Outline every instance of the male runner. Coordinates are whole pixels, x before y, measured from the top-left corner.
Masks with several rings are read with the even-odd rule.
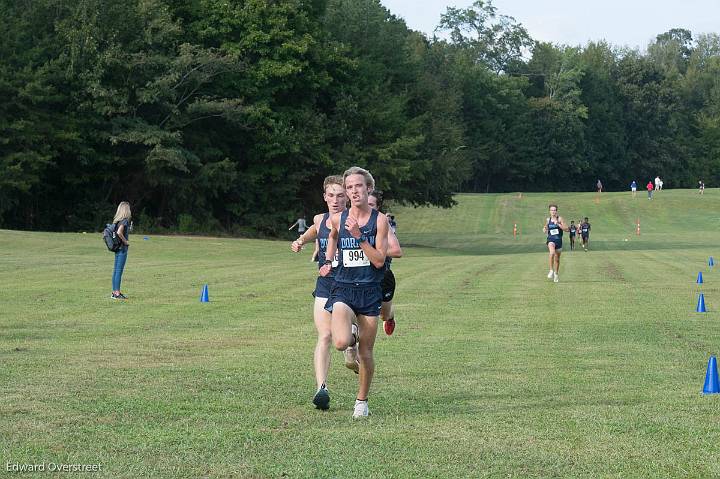
[[[330,290],[334,283],[334,275],[331,270],[326,276],[318,276],[313,294],[314,298],[314,321],[318,336],[314,354],[314,364],[317,387],[317,391],[313,399],[313,403],[319,409],[325,410],[329,408],[330,398],[326,385],[330,361],[331,327],[331,315],[324,307],[330,295]],[[338,175],[326,177],[323,184],[323,196],[328,208],[328,213],[315,215],[312,226],[292,243],[291,248],[293,252],[300,252],[304,243],[317,240],[319,261],[321,266],[325,261],[329,231],[329,215],[343,211],[346,206],[347,198],[344,190],[342,177]],[[355,351],[346,351],[346,366],[357,371],[358,367]]]
[[[591,230],[591,226],[588,221],[588,217],[585,217],[583,222],[580,226],[582,245],[585,252],[589,251],[588,250],[589,244],[589,235]]]
[[[563,218],[558,215],[558,207],[554,204],[549,204],[549,215],[544,226],[544,231],[547,235],[546,244],[548,248],[550,269],[547,277],[556,283],[559,282],[559,277],[560,257],[562,249],[562,241],[563,231],[568,231],[569,227],[565,225]]]
[[[382,291],[383,295],[382,304],[381,315],[383,322],[383,329],[387,335],[392,335],[395,328],[395,313],[392,301],[393,299],[396,285],[395,276],[391,269],[392,259],[402,257],[402,250],[395,233],[391,225],[392,220],[388,216],[388,224],[390,225],[388,237],[388,247],[386,259],[386,269],[382,283]],[[380,207],[382,203],[382,191],[374,191],[369,194],[368,201],[369,205],[375,210],[380,211]]]
[[[574,250],[576,234],[577,230],[577,224],[576,226],[574,220],[571,220],[570,227],[569,225],[570,239],[571,251],[573,251]]]
[[[334,345],[339,351],[358,344],[360,358],[359,387],[352,418],[369,416],[368,395],[374,372],[373,350],[377,332],[377,321],[381,310],[382,296],[381,283],[384,277],[389,225],[385,216],[372,209],[368,203],[368,195],[374,188],[374,179],[367,170],[357,167],[352,167],[343,174],[345,190],[351,202],[350,209],[331,216],[331,228],[324,266],[320,270],[320,275],[328,275],[337,250],[339,262],[335,276],[335,284],[324,309],[332,312],[331,328]],[[359,335],[353,334],[352,325],[357,322]]]

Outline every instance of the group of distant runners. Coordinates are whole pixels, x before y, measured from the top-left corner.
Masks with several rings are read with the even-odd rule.
[[[653,182],[651,179],[646,186],[647,193],[648,195],[648,199],[652,200],[654,191],[663,191],[664,182],[658,175]],[[635,199],[637,192],[638,184],[634,179],[630,185],[632,196]],[[698,180],[698,190],[700,195],[704,195],[705,184],[702,180]]]
[[[587,253],[589,246],[589,239],[591,228],[588,217],[578,221],[578,225],[571,219],[569,226],[566,222],[558,213],[558,206],[555,204],[549,204],[549,215],[546,219],[543,231],[547,236],[546,243],[549,254],[549,270],[547,278],[552,280],[556,283],[559,282],[560,258],[563,246],[563,233],[567,231],[570,236],[570,246],[571,250],[575,250],[575,242],[577,234],[580,233],[582,248]]]
[[[385,334],[391,335],[395,328],[394,308],[392,304],[395,288],[395,278],[390,268],[392,259],[402,257],[402,250],[394,231],[394,220],[379,211],[382,206],[381,193],[376,191],[374,178],[366,169],[352,166],[341,176],[328,176],[323,182],[323,196],[328,212],[315,215],[313,222],[291,245],[291,251],[300,252],[304,244],[315,241],[319,271],[314,291],[314,320],[318,336],[314,354],[314,365],[317,389],[312,401],[317,409],[326,410],[330,407],[330,397],[327,385],[331,343],[344,354],[345,366],[359,375],[359,386],[353,413],[353,419],[369,416],[368,396],[374,372],[373,349],[376,337],[378,317],[382,317]]]

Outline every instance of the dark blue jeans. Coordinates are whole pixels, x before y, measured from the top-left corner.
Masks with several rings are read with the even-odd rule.
[[[115,253],[115,260],[113,273],[112,280],[112,291],[119,291],[123,272],[127,257],[128,251],[128,247],[126,246],[120,250]]]

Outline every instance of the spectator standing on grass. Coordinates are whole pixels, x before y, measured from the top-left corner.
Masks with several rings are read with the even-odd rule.
[[[130,204],[126,201],[124,201],[119,204],[114,217],[113,222],[116,226],[117,235],[120,239],[122,245],[119,250],[115,252],[115,258],[112,279],[112,290],[111,299],[124,300],[128,298],[120,291],[122,276],[127,259],[129,244],[129,237],[131,214]]]
[[[633,199],[634,198],[636,197],[637,185],[636,181],[634,180],[633,180],[630,186],[632,194]]]
[[[299,234],[303,234],[307,229],[307,223],[305,219],[304,218],[300,218],[288,228],[288,230],[292,230],[295,226],[297,226]]]
[[[703,181],[701,180],[700,179],[698,183],[699,185],[699,194],[703,195],[704,193],[705,185]]]
[[[603,187],[602,183],[600,179],[598,179],[596,184],[597,192],[600,193],[602,192]]]
[[[652,200],[653,198],[653,191],[654,187],[652,181],[649,181],[646,187],[648,192],[648,199]]]

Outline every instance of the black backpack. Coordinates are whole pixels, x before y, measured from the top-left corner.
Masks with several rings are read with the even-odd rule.
[[[117,223],[113,224],[107,224],[103,232],[103,240],[109,251],[113,252],[117,252],[122,247],[122,243],[120,238],[117,234]]]

